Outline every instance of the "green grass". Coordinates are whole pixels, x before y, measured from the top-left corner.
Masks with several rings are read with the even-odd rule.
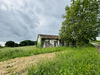
[[[67,48],[65,47],[61,47],[47,48],[37,48],[34,46],[25,46],[27,47],[22,47],[8,48],[4,48],[0,49],[0,61],[2,61],[15,58],[18,57],[22,57],[35,55],[39,54],[48,53],[59,51],[64,50]]]
[[[96,41],[92,42],[95,43],[100,44],[100,40]]]
[[[53,61],[47,61],[39,62],[37,65],[37,66],[32,65],[34,66],[28,68],[28,75],[100,75],[100,55],[98,53],[97,49],[94,47],[85,47],[77,48],[67,47],[69,48],[65,48],[67,49],[63,51],[65,52],[57,54]]]

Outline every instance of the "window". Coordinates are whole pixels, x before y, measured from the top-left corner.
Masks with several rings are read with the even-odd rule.
[[[45,41],[45,44],[48,45],[49,45],[49,41]]]

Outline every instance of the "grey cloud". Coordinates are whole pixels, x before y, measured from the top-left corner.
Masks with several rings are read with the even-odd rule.
[[[70,1],[69,0],[65,1],[67,0],[19,0],[21,1],[15,0],[7,0],[11,2],[5,2],[5,0],[1,0],[0,2],[0,6],[2,3],[3,7],[1,8],[0,9],[0,37],[1,35],[0,39],[1,43],[3,40],[4,42],[9,40],[18,41],[30,39],[31,40],[36,40],[37,35],[41,33],[48,34],[58,34],[59,32],[60,27],[61,25],[62,19],[61,17],[63,13],[64,15],[64,9],[67,4],[70,4]]]

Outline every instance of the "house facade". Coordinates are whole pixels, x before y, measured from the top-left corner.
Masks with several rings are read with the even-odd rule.
[[[61,42],[60,44],[60,39],[58,35],[49,35],[39,34],[37,38],[37,47],[44,47],[42,48],[51,47],[56,47],[60,46]]]

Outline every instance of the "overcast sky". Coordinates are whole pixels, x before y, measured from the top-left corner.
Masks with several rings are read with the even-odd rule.
[[[66,5],[70,5],[70,0],[0,0],[0,42],[3,42],[11,40],[17,42],[19,42],[23,40],[36,40],[38,34],[50,34],[57,35],[59,32],[59,30],[61,26],[62,20],[63,22],[62,16],[65,12],[65,10],[64,10]]]

